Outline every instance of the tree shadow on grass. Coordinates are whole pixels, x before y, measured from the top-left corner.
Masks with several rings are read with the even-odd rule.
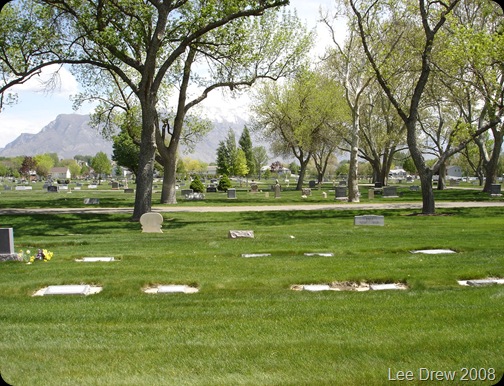
[[[308,211],[294,210],[290,211],[255,212],[245,212],[241,213],[242,221],[252,224],[269,225],[287,225],[306,224],[307,222],[331,221],[338,219],[352,219],[356,216],[361,215],[381,215],[387,217],[403,216],[406,214],[411,214],[411,210],[352,210],[324,210],[316,211],[312,210]]]

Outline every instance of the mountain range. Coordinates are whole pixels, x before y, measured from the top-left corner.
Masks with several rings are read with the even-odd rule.
[[[77,155],[94,155],[101,151],[111,157],[113,150],[111,141],[103,138],[96,128],[92,128],[89,124],[90,115],[72,114],[61,114],[35,134],[22,133],[16,139],[0,149],[0,156],[4,157],[25,156],[32,156],[47,153],[57,153],[60,159],[70,159]],[[238,140],[247,121],[239,116],[224,110],[214,109],[207,112],[207,116],[213,124],[213,129],[190,151],[181,145],[181,155],[203,161],[208,163],[215,162],[218,144],[227,137],[228,130],[232,129],[235,133],[236,139]]]

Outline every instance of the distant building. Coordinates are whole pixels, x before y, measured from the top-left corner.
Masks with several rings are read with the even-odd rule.
[[[446,172],[448,177],[454,177],[459,178],[463,176],[463,171],[461,167],[459,166],[453,165],[455,166],[450,166],[446,168],[447,172]]]
[[[71,173],[68,167],[54,167],[50,169],[49,176],[51,176],[53,180],[60,179],[70,179],[71,177]]]

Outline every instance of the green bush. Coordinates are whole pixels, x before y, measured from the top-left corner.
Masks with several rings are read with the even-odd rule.
[[[228,177],[227,175],[223,175],[220,180],[218,185],[218,189],[221,191],[225,191],[225,192],[232,186],[231,181]]]
[[[190,185],[190,189],[191,189],[196,193],[203,193],[205,189],[205,188],[198,176],[195,176],[193,180]]]

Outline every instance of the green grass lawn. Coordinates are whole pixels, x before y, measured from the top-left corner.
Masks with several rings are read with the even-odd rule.
[[[385,227],[354,227],[353,217],[364,212],[346,210],[221,213],[164,213],[163,234],[141,234],[140,224],[129,221],[129,214],[59,214],[1,215],[0,227],[13,227],[16,249],[47,248],[54,252],[53,260],[29,265],[18,262],[0,262],[0,331],[0,374],[11,385],[329,385],[446,384],[494,385],[504,372],[504,286],[474,287],[458,286],[457,279],[504,277],[504,208],[438,210],[439,216],[412,216],[409,210],[376,210],[368,213],[385,215]],[[340,281],[403,282],[410,288],[406,291],[326,292],[291,291],[292,284],[318,284]],[[31,297],[33,292],[48,285],[82,283],[104,286],[101,293],[85,297],[77,296]],[[74,207],[85,194],[20,192],[32,196],[38,207],[63,207],[66,199]],[[196,294],[145,294],[140,289],[153,284],[191,284],[200,288]],[[449,248],[459,253],[447,255],[411,255],[410,249]],[[1,192],[0,208],[31,206],[27,203]],[[80,263],[73,260],[86,256],[113,256],[120,261],[109,263]],[[230,229],[254,229],[255,239],[227,239]],[[439,381],[425,374],[429,371],[455,372],[454,381]],[[275,204],[296,202],[299,192],[286,192],[281,201],[270,198]],[[414,380],[405,382],[390,380],[400,371],[412,371]],[[100,192],[100,201],[107,203],[121,193]],[[304,252],[332,252],[334,257],[304,256]],[[271,253],[271,257],[243,258],[242,253]],[[131,198],[120,195],[118,206],[128,206]],[[220,204],[239,205],[224,198]],[[255,200],[244,193],[243,202]]]

